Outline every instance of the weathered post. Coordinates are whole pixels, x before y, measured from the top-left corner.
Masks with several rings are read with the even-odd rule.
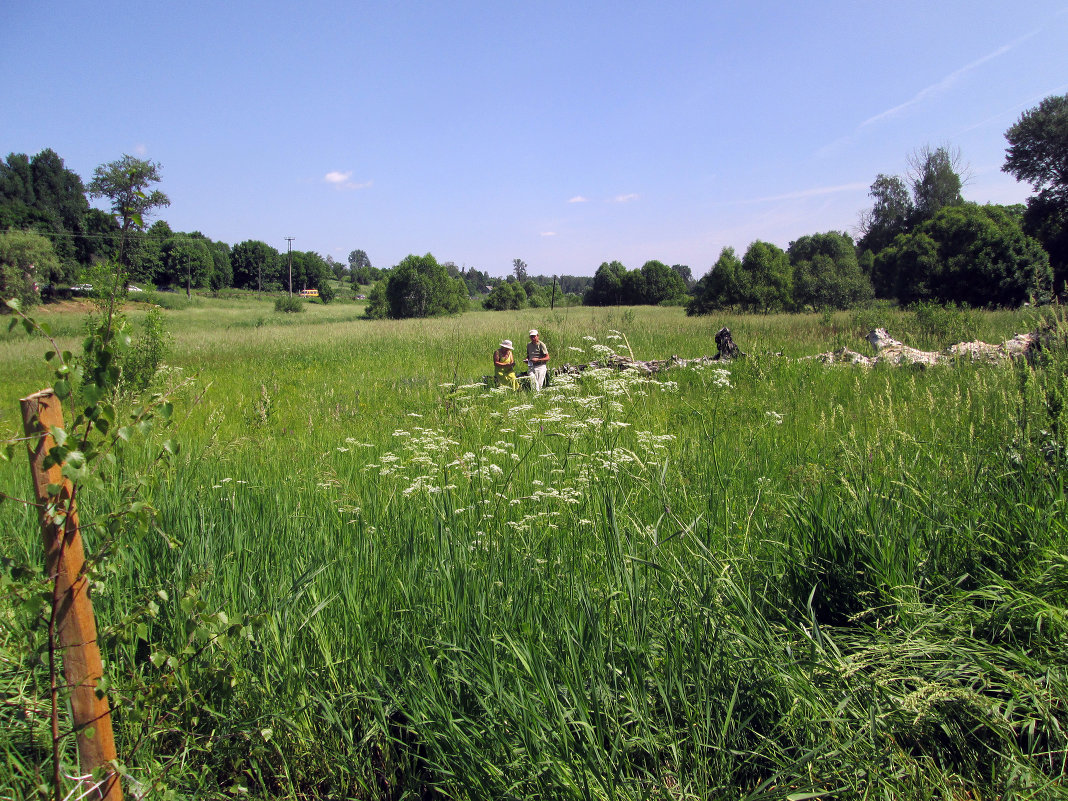
[[[87,774],[102,766],[106,771],[104,779],[90,797],[111,801],[122,801],[121,783],[113,764],[117,757],[107,695],[98,698],[96,688],[103,673],[93,610],[84,573],[85,558],[70,481],[62,476],[62,465],[44,466],[44,460],[55,443],[50,431],[64,426],[60,401],[50,388],[20,400],[35,493],[46,556],[46,572],[54,581],[53,597],[55,626],[62,655],[65,682],[70,691],[74,727],[82,772]],[[58,494],[49,494],[49,485],[61,487]]]

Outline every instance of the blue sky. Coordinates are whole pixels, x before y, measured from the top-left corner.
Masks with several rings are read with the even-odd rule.
[[[1007,127],[1047,95],[1068,93],[1068,2],[957,2],[552,2],[227,2],[147,3],[13,2],[0,8],[0,151],[33,154],[51,146],[87,183],[95,166],[129,153],[158,161],[171,206],[160,214],[175,230],[198,231],[231,244],[259,238],[284,251],[288,235],[296,248],[344,259],[357,247],[383,268],[417,252],[503,276],[520,257],[532,274],[592,274],[601,262],[617,259],[634,269],[650,259],[686,264],[702,276],[728,244],[741,252],[756,238],[785,246],[802,234],[854,229],[877,173],[904,174],[908,154],[923,145],[958,147],[970,177],[963,194],[977,202],[1022,203],[1030,189],[1001,172]]]

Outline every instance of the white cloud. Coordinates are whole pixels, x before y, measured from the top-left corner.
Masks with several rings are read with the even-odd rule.
[[[140,156],[144,156],[147,152],[147,146],[142,143],[138,143],[134,148],[135,153]]]
[[[984,64],[1006,53],[1039,32],[1036,30],[1022,36],[984,56],[954,71],[939,81],[924,88],[907,101],[877,114],[869,118],[860,124],[859,128],[864,128],[881,121],[895,116],[927,99],[943,93],[952,87],[963,76]]]
[[[555,231],[546,231],[540,233],[541,238],[542,237],[553,237],[557,235]]]
[[[352,172],[330,171],[324,176],[323,180],[332,185],[337,189],[353,190],[367,188],[372,185],[372,181],[357,183],[351,181]]]
[[[569,203],[583,203],[588,202],[588,198],[580,195],[576,195],[567,201]]]
[[[818,187],[777,195],[730,202],[726,205],[752,204],[799,199],[863,190],[867,190],[869,186],[863,183],[852,183],[833,186]]]
[[[620,203],[624,203],[639,199],[639,195],[636,193],[629,193],[627,194],[618,195],[612,198],[612,202]]]

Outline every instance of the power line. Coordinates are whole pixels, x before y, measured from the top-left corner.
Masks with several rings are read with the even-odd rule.
[[[289,277],[289,295],[292,296],[292,242],[295,237],[283,237],[287,240],[288,246],[288,255]]]

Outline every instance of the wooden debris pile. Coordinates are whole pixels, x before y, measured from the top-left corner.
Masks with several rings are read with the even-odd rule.
[[[1031,359],[1035,352],[1043,346],[1043,335],[1037,331],[1018,335],[997,345],[978,341],[954,344],[940,351],[925,351],[910,347],[890,337],[884,328],[875,328],[865,337],[875,350],[875,356],[868,356],[846,348],[802,358],[817,360],[827,364],[842,363],[872,367],[880,363],[887,363],[894,366],[947,364],[962,359],[995,363],[1008,359],[1021,358]],[[549,371],[550,375],[578,375],[590,369],[609,368],[620,370],[636,370],[649,376],[671,368],[699,364],[719,363],[746,356],[733,341],[730,330],[724,326],[715,336],[717,355],[685,359],[673,354],[668,359],[644,361],[613,353],[602,359],[583,364],[565,364]],[[492,376],[483,376],[487,385],[492,385]],[[521,373],[517,375],[522,380],[528,373]]]
[[[875,355],[870,357],[845,348],[809,357],[826,363],[848,363],[871,367],[882,362],[896,366],[909,365],[932,365],[949,363],[962,359],[993,363],[1012,358],[1029,358],[1041,344],[1038,331],[1019,335],[996,345],[978,341],[955,344],[941,351],[925,351],[910,347],[890,337],[884,328],[876,328],[868,334],[867,339],[875,351]]]
[[[714,356],[704,356],[687,359],[672,354],[668,359],[643,361],[613,353],[600,360],[578,365],[567,364],[549,371],[551,375],[577,375],[589,369],[610,368],[621,370],[636,370],[645,374],[654,374],[673,367],[683,367],[688,365],[720,362],[746,356],[734,342],[729,329],[725,327],[719,330],[715,336],[718,353]]]

